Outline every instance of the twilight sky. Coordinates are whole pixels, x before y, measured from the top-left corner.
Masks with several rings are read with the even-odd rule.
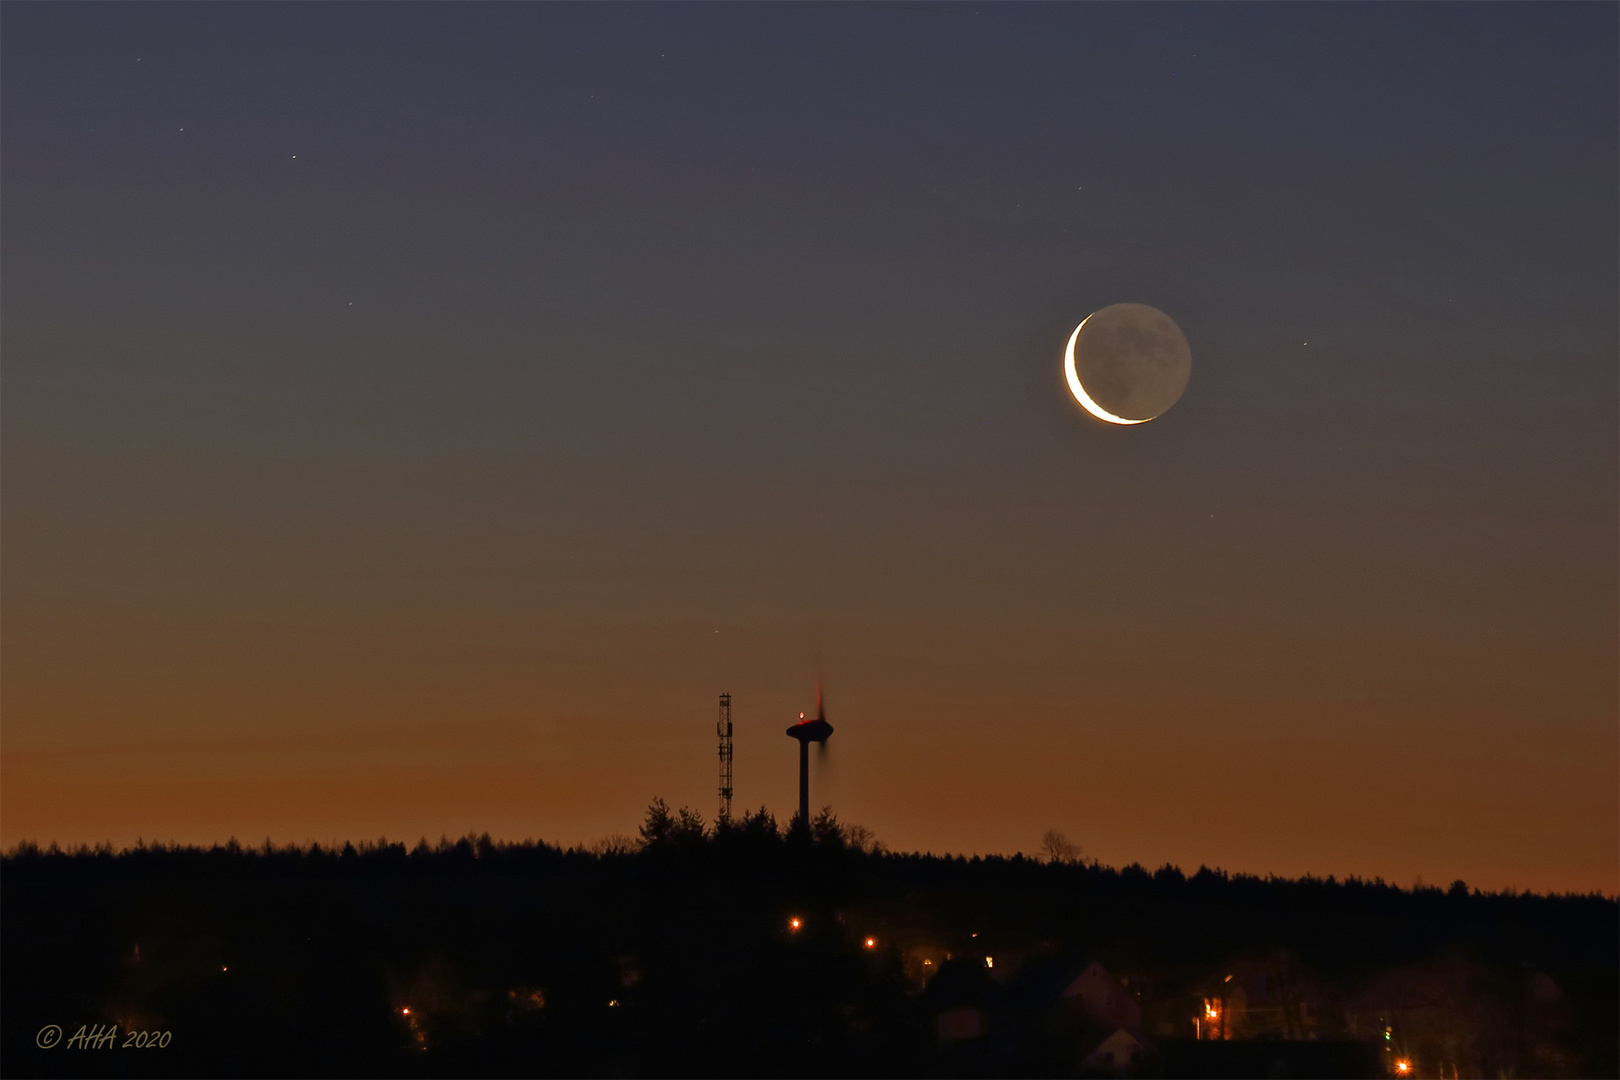
[[[811,795],[900,849],[1011,853],[1058,827],[1100,860],[1613,893],[1620,885],[1617,699],[1617,9],[1611,5],[642,6],[7,4],[0,13],[3,324],[3,647],[0,842],[434,837],[473,830],[567,842],[633,829],[653,795],[714,814],[716,694],[735,694],[737,802],[792,812],[797,747],[782,731],[812,700],[819,656],[836,733]],[[1152,303],[1177,319],[1194,351],[1192,383],[1170,414],[1134,429],[1095,422],[1066,394],[1061,347],[1080,317],[1112,302]]]

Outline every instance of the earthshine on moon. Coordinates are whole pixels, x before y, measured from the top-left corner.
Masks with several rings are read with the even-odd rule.
[[[1070,389],[1079,404],[1099,420],[1118,425],[1141,424],[1165,413],[1182,395],[1190,378],[1191,350],[1179,326],[1165,313],[1145,304],[1124,303],[1103,308],[1082,320],[1069,339],[1065,356],[1065,374]]]

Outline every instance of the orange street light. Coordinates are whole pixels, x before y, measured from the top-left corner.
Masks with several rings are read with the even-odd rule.
[[[1410,1060],[1404,1059],[1398,1059],[1395,1063],[1395,1070],[1398,1076],[1407,1076],[1411,1074],[1412,1068]]]
[[[873,949],[876,947],[877,943],[876,939],[872,937],[866,937],[864,944],[867,949]]]
[[[797,932],[802,926],[802,920],[798,917],[792,917],[789,922],[790,930]]]

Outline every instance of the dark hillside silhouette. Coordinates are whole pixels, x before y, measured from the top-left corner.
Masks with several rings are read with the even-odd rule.
[[[763,809],[717,828],[656,800],[635,844],[620,841],[593,852],[470,836],[452,843],[195,849],[146,845],[127,851],[16,849],[3,860],[3,1045],[7,1075],[896,1075],[1086,1073],[1090,1038],[1113,1030],[1060,991],[1093,961],[1137,1023],[1128,1039],[1140,1071],[1247,1067],[1246,1051],[1199,1046],[1201,1008],[1229,1009],[1231,1040],[1312,1039],[1329,1064],[1291,1068],[1348,1068],[1331,1045],[1408,1057],[1466,1075],[1612,1075],[1616,1072],[1617,904],[1607,897],[1482,894],[1463,886],[1409,890],[1365,880],[1284,879],[1064,861],[887,854],[828,812],[783,828]],[[41,1027],[110,1024],[173,1033],[169,1046],[145,1050],[36,1047]],[[1310,1062],[1310,1054],[1277,1049],[1266,1062]]]

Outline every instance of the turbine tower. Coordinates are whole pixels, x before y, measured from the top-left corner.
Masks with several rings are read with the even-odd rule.
[[[791,737],[799,741],[799,816],[808,826],[809,820],[809,766],[808,746],[811,741],[824,744],[834,730],[824,717],[821,688],[818,681],[817,696],[817,717],[812,720],[804,719],[803,712],[799,722],[789,727],[786,732]]]
[[[724,822],[730,820],[733,791],[733,755],[731,709],[731,693],[722,693],[719,697],[719,718],[717,724],[717,732],[719,740],[719,799],[718,822]]]

